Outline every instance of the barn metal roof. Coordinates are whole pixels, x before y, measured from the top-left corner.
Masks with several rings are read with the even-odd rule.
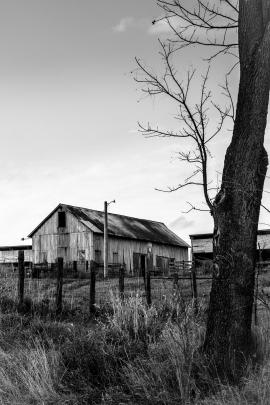
[[[143,219],[136,218],[117,214],[108,213],[108,235],[123,238],[147,241],[162,244],[178,246],[187,248],[190,246],[167,227],[164,223]],[[89,229],[96,233],[103,234],[104,220],[104,212],[65,204],[59,204],[34,230],[29,236],[32,237],[33,235],[46,220],[57,210],[61,207],[67,210]]]

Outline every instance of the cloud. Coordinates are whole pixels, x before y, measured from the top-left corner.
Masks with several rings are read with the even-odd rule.
[[[128,133],[131,134],[139,134],[139,129],[138,128],[136,129],[135,128],[128,130]]]
[[[149,19],[145,18],[134,19],[136,18],[129,16],[128,16],[121,18],[121,19],[118,24],[113,27],[113,31],[118,33],[122,33],[126,32],[130,28],[142,30],[147,32],[149,29],[150,23]]]
[[[193,220],[187,220],[185,216],[181,216],[173,220],[169,225],[169,227],[173,228],[173,229],[181,231],[182,230],[194,225],[195,221]]]
[[[133,26],[135,22],[133,17],[125,17],[121,19],[117,25],[113,27],[113,29],[115,32],[122,33],[126,31],[129,27]]]
[[[167,20],[163,20],[157,21],[153,24],[149,19],[136,19],[130,16],[127,16],[122,18],[113,28],[113,31],[117,33],[122,33],[126,32],[129,28],[138,28],[144,30],[151,35],[168,34],[172,32],[172,29],[168,23]],[[170,24],[175,28],[178,26],[179,22],[170,18]]]

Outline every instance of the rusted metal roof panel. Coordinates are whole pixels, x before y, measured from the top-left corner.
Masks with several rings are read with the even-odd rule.
[[[135,239],[149,241],[159,243],[184,247],[188,247],[190,246],[173,232],[167,228],[167,227],[164,223],[115,214],[108,213],[108,235],[130,239]],[[97,229],[97,233],[103,233],[104,221],[104,212],[85,208],[72,206],[62,204],[76,217],[87,226],[87,222],[93,224]]]

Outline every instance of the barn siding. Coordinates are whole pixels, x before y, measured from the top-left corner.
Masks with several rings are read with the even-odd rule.
[[[193,253],[212,253],[213,251],[213,244],[212,237],[206,239],[205,238],[197,239],[193,239],[191,238],[192,247]]]
[[[263,235],[258,235],[257,240],[257,247],[258,245],[259,244],[261,249],[270,249],[270,235],[268,234],[261,234]]]
[[[117,238],[109,237],[108,255],[108,259],[109,263],[113,263],[113,253],[117,251],[119,260],[122,264],[123,259],[129,272],[133,272],[133,253],[147,254],[147,242],[141,241],[128,240]],[[188,260],[188,249],[181,247],[163,245],[152,243],[152,250],[154,262],[154,266],[156,266],[156,257],[161,256],[171,258],[175,258],[176,261]],[[94,250],[101,250],[101,258],[103,262],[103,245],[104,247],[103,235],[94,234]]]

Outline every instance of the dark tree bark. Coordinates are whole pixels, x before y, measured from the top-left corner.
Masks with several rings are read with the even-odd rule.
[[[264,182],[268,163],[267,153],[264,148],[264,139],[268,108],[270,81],[270,29],[269,2],[261,0],[240,0],[239,11],[239,25],[238,34],[239,40],[240,80],[234,129],[231,143],[226,153],[221,188],[214,201],[212,211],[214,222],[214,270],[213,279],[204,349],[215,365],[217,371],[225,373],[226,377],[237,379],[241,374],[249,355],[252,342],[251,335],[252,311],[255,273],[255,261],[257,230]]]

